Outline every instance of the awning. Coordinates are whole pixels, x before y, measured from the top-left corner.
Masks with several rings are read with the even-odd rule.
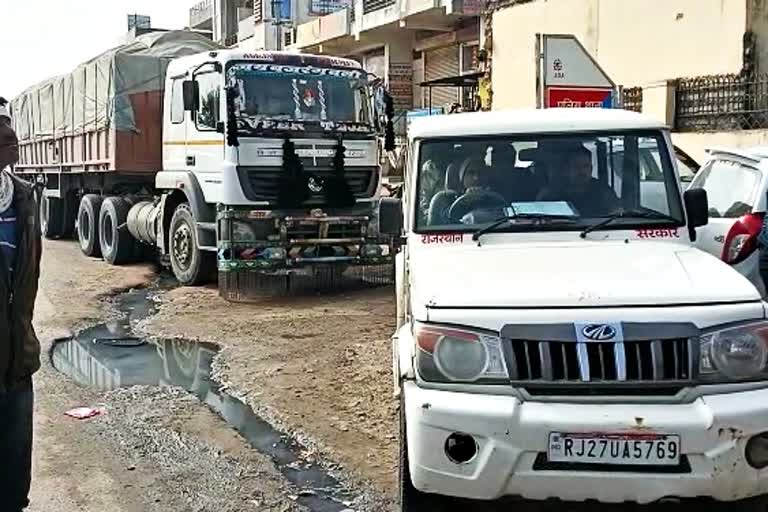
[[[478,87],[479,79],[485,75],[485,73],[480,71],[481,72],[475,72],[453,76],[440,78],[422,82],[418,86],[425,87]]]

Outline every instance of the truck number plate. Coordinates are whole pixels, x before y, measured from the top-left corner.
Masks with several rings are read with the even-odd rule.
[[[595,433],[583,434],[549,433],[548,461],[553,462],[630,465],[652,465],[656,466],[679,465],[680,461],[680,438],[676,435],[642,434],[605,434]]]

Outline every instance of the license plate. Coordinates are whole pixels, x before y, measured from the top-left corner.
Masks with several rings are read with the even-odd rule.
[[[607,434],[593,433],[585,434],[551,433],[549,437],[548,460],[552,462],[628,465],[650,465],[657,466],[680,465],[680,438],[676,435],[652,434]]]

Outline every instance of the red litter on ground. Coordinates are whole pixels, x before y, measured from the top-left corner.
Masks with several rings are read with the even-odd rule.
[[[82,407],[78,407],[65,412],[64,415],[80,420],[91,418],[102,414],[103,410],[98,408]]]

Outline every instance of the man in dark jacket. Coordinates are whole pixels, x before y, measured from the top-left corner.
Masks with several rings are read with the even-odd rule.
[[[41,239],[36,216],[37,210],[32,187],[11,175],[7,168],[18,160],[18,143],[4,99],[0,98],[0,460],[0,510],[18,512],[27,507],[31,478],[33,411],[32,375],[40,368],[40,347],[32,323],[35,299],[37,294],[41,251]]]

